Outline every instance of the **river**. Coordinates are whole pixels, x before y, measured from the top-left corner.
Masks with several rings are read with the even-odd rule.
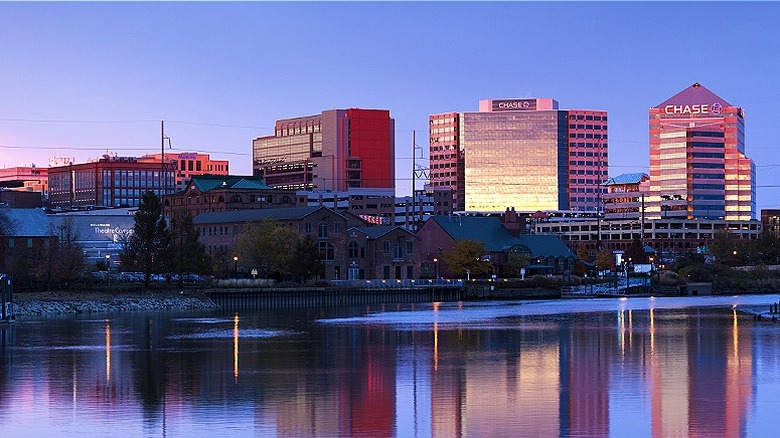
[[[561,437],[777,436],[780,421],[780,325],[739,312],[740,308],[764,308],[780,299],[778,294],[736,297],[649,298],[385,305],[356,308],[244,311],[147,312],[24,320],[0,328],[0,437],[192,437]]]

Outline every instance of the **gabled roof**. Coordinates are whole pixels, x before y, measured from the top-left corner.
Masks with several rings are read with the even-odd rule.
[[[532,257],[553,257],[576,258],[574,254],[557,235],[530,235],[526,234],[515,237],[507,230],[498,218],[492,217],[457,216],[435,216],[430,219],[434,221],[454,240],[477,240],[485,243],[485,250],[492,252],[501,252],[517,245],[526,246],[530,251]]]
[[[271,209],[252,209],[202,213],[196,216],[192,221],[197,225],[215,223],[233,223],[262,221],[266,219],[289,220],[300,220],[320,210],[325,210],[347,219],[338,212],[326,207],[318,206],[311,207],[306,206],[304,207],[270,208]]]
[[[204,192],[216,189],[231,189],[254,190],[267,190],[273,188],[265,183],[264,179],[260,177],[246,176],[218,175],[207,175],[192,176],[190,183],[195,185],[199,191]]]
[[[4,214],[10,221],[11,228],[8,237],[45,237],[50,235],[51,225],[49,219],[43,210],[38,209],[4,208],[0,210],[0,214]]]
[[[418,237],[414,234],[400,226],[361,226],[359,227],[352,227],[348,230],[354,230],[360,232],[364,234],[370,239],[377,239],[397,229],[400,229],[409,234],[413,236]]]
[[[668,105],[682,105],[707,104],[718,103],[724,107],[732,105],[730,104],[700,84],[695,82],[694,84],[685,89],[663,102],[656,106],[656,108],[662,108]]]
[[[531,250],[531,256],[572,258],[577,258],[575,254],[570,250],[558,236],[552,235],[527,234],[521,235],[517,238],[518,242]]]
[[[650,177],[644,173],[627,173],[610,178],[605,182],[602,185],[606,186],[624,184],[638,184]]]
[[[485,243],[485,249],[492,252],[499,252],[511,245],[517,240],[504,226],[498,218],[492,217],[456,216],[435,216],[430,219],[433,220],[454,240],[478,240]]]

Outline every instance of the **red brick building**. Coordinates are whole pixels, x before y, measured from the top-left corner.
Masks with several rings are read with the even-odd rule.
[[[162,169],[162,164],[158,161],[141,162],[136,157],[118,157],[105,155],[101,158],[90,162],[49,168],[49,203],[51,207],[72,208],[95,206],[110,207],[129,207],[138,206],[144,193],[151,191],[158,195],[172,192],[174,185],[174,174],[171,168]]]
[[[168,195],[163,197],[164,214],[168,217],[180,219],[187,211],[193,218],[202,213],[238,210],[292,207],[296,205],[296,196],[294,191],[282,189],[276,189],[266,185],[262,178],[245,176],[237,176],[201,175],[193,177],[183,191]]]

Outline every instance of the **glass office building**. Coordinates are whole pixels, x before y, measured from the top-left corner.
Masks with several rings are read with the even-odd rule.
[[[703,218],[733,220],[748,220],[756,218],[756,201],[755,163],[745,155],[744,111],[740,108],[732,105],[696,82],[691,86],[649,110],[650,158],[650,193],[645,215],[652,218]]]
[[[436,114],[429,117],[431,183],[433,187],[452,187],[455,210],[482,212],[500,212],[510,208],[522,211],[552,210],[597,211],[603,190],[600,184],[608,173],[607,136],[607,115],[605,111],[578,110],[559,110],[557,101],[550,99],[501,99],[480,101],[479,112],[451,113]]]

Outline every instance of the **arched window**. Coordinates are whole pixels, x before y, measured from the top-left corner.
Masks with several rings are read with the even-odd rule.
[[[335,254],[334,247],[328,242],[319,242],[318,247],[320,255],[320,259],[324,261],[330,261],[334,260]]]

